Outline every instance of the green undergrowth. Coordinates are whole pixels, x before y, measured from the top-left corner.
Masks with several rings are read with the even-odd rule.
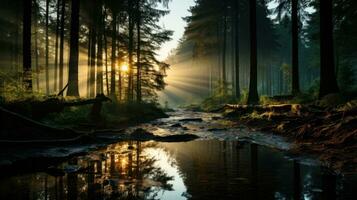
[[[42,120],[44,122],[50,125],[56,126],[88,129],[95,128],[120,128],[125,127],[139,123],[147,122],[155,119],[167,117],[163,109],[159,108],[157,104],[151,103],[125,103],[113,102],[111,103],[104,103],[101,111],[101,115],[99,118],[93,119],[89,116],[93,105],[78,106],[65,108],[64,112],[50,114]]]

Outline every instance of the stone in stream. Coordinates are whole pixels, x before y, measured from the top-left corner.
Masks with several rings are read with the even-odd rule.
[[[212,132],[219,131],[225,131],[229,129],[226,128],[211,128],[206,131],[208,131]]]
[[[184,118],[186,119],[181,119],[178,121],[183,122],[203,122],[203,119],[201,118]]]
[[[181,128],[183,126],[179,123],[177,123],[170,126],[173,128]]]
[[[153,140],[163,142],[184,142],[194,140],[200,138],[196,135],[188,134],[175,135],[163,136],[158,136],[151,133],[143,129],[139,128],[130,134],[130,139],[135,140],[146,141]]]

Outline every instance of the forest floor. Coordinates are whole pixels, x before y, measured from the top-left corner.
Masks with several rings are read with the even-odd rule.
[[[226,117],[242,125],[244,125],[254,130],[275,134],[286,137],[294,144],[291,153],[316,155],[324,164],[335,171],[346,174],[350,173],[354,174],[357,173],[357,101],[356,99],[339,106],[323,106],[322,102],[317,102],[309,104],[283,104],[259,106],[227,105],[224,108],[224,113]]]
[[[112,132],[116,133],[123,132],[126,128],[160,118],[168,117],[165,113],[163,109],[152,103],[120,103],[116,101],[112,102],[97,102],[95,98],[91,100],[83,99],[70,100],[66,99],[51,98],[46,100],[32,99],[28,99],[0,104],[0,118],[3,123],[0,133],[0,141],[5,141],[9,143],[16,141],[33,141],[38,140],[47,141],[64,140],[64,142],[71,138],[74,140],[84,139],[78,137],[83,136],[94,135],[97,133],[107,133]]]

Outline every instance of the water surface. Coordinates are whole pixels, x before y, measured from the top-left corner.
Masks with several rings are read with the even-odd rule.
[[[0,179],[0,199],[165,199],[169,200],[200,199],[354,199],[356,182],[354,177],[345,177],[333,175],[318,165],[302,160],[293,159],[282,151],[252,143],[235,141],[203,140],[184,143],[128,142],[117,143],[83,156],[79,156],[47,170],[40,172],[15,175]]]

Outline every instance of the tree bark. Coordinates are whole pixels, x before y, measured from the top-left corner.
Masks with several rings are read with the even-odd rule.
[[[32,92],[32,76],[31,57],[31,25],[32,5],[32,0],[23,0],[23,82],[25,87],[28,92]]]
[[[226,93],[226,84],[227,86],[226,79],[226,58],[227,40],[227,0],[224,0],[223,5],[224,6],[223,9],[224,14],[223,21],[223,36],[222,53],[222,83],[221,81],[222,94],[225,95]]]
[[[298,0],[293,0],[291,1],[292,5],[292,95],[296,95],[301,92],[300,91],[299,76],[299,46],[298,48],[299,42],[299,28],[298,9]]]
[[[248,104],[254,105],[259,103],[259,98],[257,88],[257,30],[256,23],[257,25],[256,18],[256,0],[251,0],[249,1],[250,13],[250,80],[249,85]]]
[[[91,29],[91,34],[92,32],[91,39],[91,55],[90,78],[90,82],[89,80],[90,86],[89,84],[90,90],[90,97],[94,97],[95,95],[95,76],[96,58],[96,45],[97,43],[96,24],[95,22],[91,22],[93,23]]]
[[[97,38],[98,42],[97,49],[98,47],[97,54],[97,61],[96,88],[96,94],[103,94],[103,31],[104,33],[103,28],[104,20],[103,11],[101,7],[103,5],[100,3],[98,22],[98,33]]]
[[[116,43],[117,31],[116,29],[117,25],[117,15],[114,11],[113,13],[112,26],[112,41],[111,64],[111,88],[110,90],[111,96],[115,96],[116,89],[115,84],[116,86],[116,62],[117,64],[116,58],[117,60],[116,55],[117,51],[116,49],[117,41]]]
[[[54,80],[54,91],[57,92],[58,90],[58,56],[59,40],[60,22],[60,5],[61,1],[59,0],[57,0],[57,5],[56,9],[57,13],[56,20],[56,30],[55,47],[55,59]]]
[[[320,0],[320,57],[321,61],[320,62],[321,66],[320,67],[320,89],[319,94],[320,98],[326,95],[333,93],[338,93],[339,89],[337,83],[335,72],[334,50],[333,39],[333,11],[332,0]]]
[[[129,70],[128,85],[127,100],[130,102],[132,102],[133,98],[133,56],[134,30],[134,24],[133,9],[133,5],[132,1],[129,1],[129,6],[128,11],[129,17],[128,22],[129,20],[129,42],[128,46],[129,62]]]
[[[239,27],[240,23],[239,21],[240,19],[239,6],[240,0],[235,0],[235,18],[234,16],[235,22],[235,26],[234,24],[235,30],[235,71],[235,95],[238,100],[240,97],[240,71],[239,73],[240,67],[240,43],[239,41],[240,37],[239,31],[240,31]]]
[[[71,9],[71,18],[70,39],[70,48],[69,69],[68,86],[68,90],[67,94],[68,96],[72,96],[79,97],[78,80],[78,70],[79,44],[79,12],[80,0],[72,0]]]
[[[108,45],[107,34],[105,22],[105,17],[104,20],[103,27],[104,31],[103,35],[104,39],[105,61],[105,71],[106,87],[106,91],[108,96],[110,95],[109,84],[108,66]],[[104,13],[104,18],[107,14],[107,10],[105,10]]]
[[[61,4],[61,12],[60,29],[60,45],[59,62],[59,90],[62,90],[64,86],[63,76],[64,74],[64,38],[65,14],[66,0],[62,0]]]
[[[46,45],[45,50],[45,66],[46,90],[46,94],[49,95],[49,60],[49,0],[46,0],[46,6],[45,23],[45,41]]]
[[[142,100],[141,83],[141,62],[140,58],[141,54],[141,21],[140,0],[137,0],[137,86],[137,101],[139,104]]]
[[[39,10],[38,4],[35,4],[34,21],[34,34],[35,40],[34,44],[35,52],[35,68],[36,90],[38,92],[40,92],[39,73],[40,74],[39,64],[38,47],[38,16],[37,14]]]

